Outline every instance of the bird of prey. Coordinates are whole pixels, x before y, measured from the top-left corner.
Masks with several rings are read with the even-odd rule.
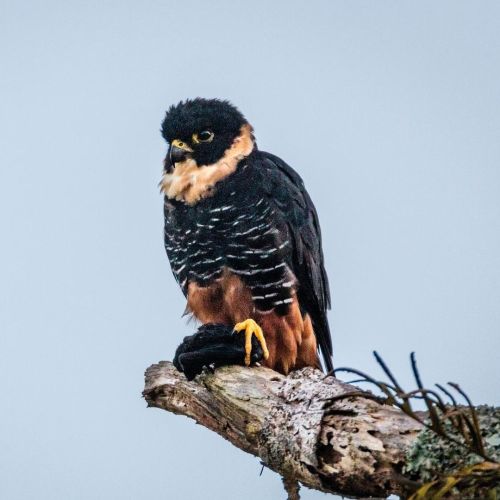
[[[329,285],[324,265],[320,228],[316,211],[300,176],[279,157],[258,149],[252,127],[237,108],[225,100],[196,98],[186,100],[168,109],[162,125],[162,135],[169,145],[160,186],[164,195],[165,245],[173,273],[187,299],[187,310],[204,325],[223,324],[245,335],[244,363],[250,365],[252,344],[256,338],[263,352],[263,364],[282,373],[307,366],[321,368],[318,351],[322,352],[325,370],[332,371],[332,344],[326,312],[330,305]]]

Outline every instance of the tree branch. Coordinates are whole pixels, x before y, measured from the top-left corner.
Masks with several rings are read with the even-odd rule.
[[[311,368],[306,368],[292,373],[287,377],[266,368],[233,366],[218,369],[213,373],[204,373],[190,383],[169,361],[150,366],[146,372],[146,382],[143,394],[149,406],[190,417],[200,424],[216,432],[239,448],[260,458],[264,464],[281,475],[290,498],[298,498],[298,482],[316,490],[356,497],[386,497],[391,494],[406,495],[430,475],[424,464],[431,463],[443,465],[438,473],[456,470],[457,464],[478,463],[481,458],[474,456],[471,461],[467,452],[458,451],[455,445],[448,450],[440,437],[395,407],[384,404],[369,394],[365,395],[357,388]],[[498,408],[478,407],[485,409],[485,420],[492,433],[491,443],[500,442],[500,424]],[[499,448],[489,448],[495,457]]]
[[[423,427],[398,410],[366,398],[352,397],[330,403],[333,397],[359,390],[309,367],[285,377],[267,368],[246,368],[235,366],[218,369],[214,374],[203,374],[191,383],[168,362],[162,362],[147,369],[144,395],[149,405],[192,418],[202,425],[216,432],[239,448],[258,457],[269,467],[287,478],[299,481],[310,488],[353,496],[386,496],[391,493],[400,493],[405,489],[399,478],[409,447]]]

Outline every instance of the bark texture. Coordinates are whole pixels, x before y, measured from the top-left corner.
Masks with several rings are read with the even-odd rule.
[[[246,368],[238,366],[220,368],[213,373],[203,374],[191,383],[168,362],[161,362],[147,369],[144,396],[148,405],[193,418],[202,425],[216,432],[239,448],[260,458],[269,467],[283,476],[286,485],[297,481],[311,488],[352,497],[385,497],[391,494],[403,494],[405,487],[401,474],[409,451],[423,427],[397,409],[366,398],[354,397],[333,401],[336,396],[359,391],[356,387],[344,383],[311,368],[294,372],[287,377],[263,367]]]

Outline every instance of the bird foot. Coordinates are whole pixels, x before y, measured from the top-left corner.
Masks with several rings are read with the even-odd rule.
[[[269,353],[263,332],[261,327],[252,319],[248,319],[244,321],[237,323],[234,327],[233,331],[236,332],[245,331],[245,356],[244,361],[246,366],[249,366],[251,362],[252,342],[252,336],[255,336],[261,346],[263,353],[264,359],[268,359]]]

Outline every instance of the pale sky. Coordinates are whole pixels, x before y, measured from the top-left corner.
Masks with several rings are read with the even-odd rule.
[[[411,385],[408,354],[415,349],[425,383],[457,381],[477,403],[499,404],[500,250],[500,3],[493,1],[244,1],[0,1],[0,225],[3,237],[0,249],[0,497],[11,500],[136,499],[284,499],[279,476],[266,469],[260,478],[260,463],[188,419],[147,408],[141,397],[144,369],[161,359],[171,359],[178,343],[195,328],[183,319],[184,299],[170,272],[162,241],[162,199],[157,188],[166,147],[158,132],[167,106],[187,97],[226,97],[239,107],[254,126],[260,148],[281,156],[301,174],[319,212],[333,297],[332,324],[335,365],[348,365],[378,375],[371,351],[378,350],[406,385]],[[303,500],[327,498],[321,493],[303,490]]]

